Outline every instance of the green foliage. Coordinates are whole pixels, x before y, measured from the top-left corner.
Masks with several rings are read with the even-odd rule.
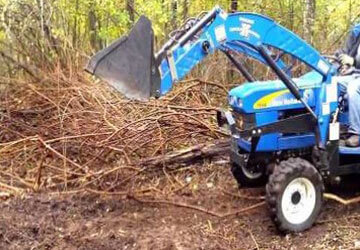
[[[131,26],[131,22],[129,16],[129,8],[127,8],[127,0],[60,0],[56,1],[44,1],[46,5],[51,5],[51,9],[52,31],[60,38],[68,39],[72,36],[80,40],[79,45],[83,48],[85,42],[89,42],[91,32],[89,25],[89,13],[93,11],[96,19],[96,36],[106,44],[127,32]],[[353,0],[316,0],[316,20],[314,30],[314,34],[315,38],[320,38],[336,39],[336,36],[345,32],[360,13],[360,2]],[[304,5],[302,0],[281,0],[277,1],[261,0],[238,0],[238,11],[244,11],[257,12],[267,15],[301,35],[302,34],[303,12]],[[184,6],[185,0],[134,0],[135,17],[138,18],[138,15],[146,15],[152,20],[155,34],[161,41],[173,28],[170,24],[173,20],[177,25],[184,21]],[[217,4],[227,10],[230,8],[230,0],[188,0],[188,12],[185,16],[195,16],[201,12],[208,10]],[[4,11],[4,6],[10,7],[14,0],[0,0],[0,5]],[[23,1],[34,5],[41,0]],[[172,7],[173,2],[177,2],[177,8],[175,12]],[[323,41],[320,43],[315,39],[315,44],[322,46],[324,45]]]
[[[230,10],[231,0],[55,0],[51,1],[45,0],[0,0],[0,43],[0,51],[5,45],[22,50],[28,45],[30,55],[34,50],[30,47],[37,45],[38,51],[47,53],[48,60],[65,54],[76,55],[72,52],[87,54],[106,46],[118,37],[127,33],[133,24],[131,16],[135,17],[134,23],[141,15],[145,15],[151,19],[156,38],[156,42],[158,46],[166,40],[168,34],[188,17],[197,15],[212,8],[216,5],[220,5],[224,10]],[[312,41],[315,47],[326,53],[330,53],[338,47],[344,40],[349,29],[355,22],[360,21],[360,1],[354,0],[315,0],[316,4],[316,11]],[[238,0],[238,11],[254,12],[267,15],[301,36],[304,34],[304,0]],[[48,37],[43,29],[50,28]],[[135,4],[129,7],[127,3]],[[21,42],[25,43],[20,47]],[[12,42],[17,39],[17,43]]]

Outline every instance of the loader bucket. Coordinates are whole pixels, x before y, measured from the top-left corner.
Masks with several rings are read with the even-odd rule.
[[[148,100],[150,96],[159,96],[160,84],[161,79],[158,67],[155,62],[153,50],[153,44],[154,36],[150,20],[142,15],[139,20],[130,32],[128,36],[121,37],[115,41],[109,46],[95,54],[90,60],[85,70],[90,73],[102,79],[107,82],[117,90],[126,96],[127,98],[139,100]]]

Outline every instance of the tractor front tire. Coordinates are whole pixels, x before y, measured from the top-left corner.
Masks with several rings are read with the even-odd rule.
[[[266,186],[266,201],[267,201],[272,219],[280,231],[285,233],[294,232],[301,232],[311,227],[316,220],[321,210],[324,188],[322,177],[314,166],[309,162],[301,158],[290,158],[283,161],[275,167],[274,172],[270,175],[268,183]]]
[[[231,171],[239,186],[240,187],[256,187],[263,186],[266,184],[267,178],[265,171],[265,169],[260,169],[260,171],[254,172],[251,171],[245,168],[245,166],[241,166],[233,162],[232,161],[231,170]]]

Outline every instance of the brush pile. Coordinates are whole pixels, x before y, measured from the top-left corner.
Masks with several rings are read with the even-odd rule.
[[[42,83],[14,83],[0,93],[0,187],[17,192],[28,190],[69,190],[89,188],[99,190],[125,190],[136,183],[131,181],[138,177],[136,186],[139,180],[146,181],[139,173],[161,171],[163,166],[156,168],[147,167],[146,160],[172,151],[186,148],[190,146],[213,141],[225,135],[216,128],[215,111],[226,100],[227,88],[220,84],[193,79],[178,85],[172,93],[161,99],[143,103],[125,99],[102,83],[96,83],[82,75],[67,77],[58,72],[52,74],[47,74],[47,78]]]
[[[168,165],[169,161],[160,164],[162,156],[171,152],[214,141],[225,136],[217,128],[215,118],[215,110],[225,104],[227,92],[230,86],[218,83],[226,82],[227,66],[224,56],[221,61],[214,57],[202,66],[194,69],[195,73],[203,79],[217,79],[212,82],[202,81],[195,79],[177,85],[171,93],[161,99],[143,103],[124,99],[120,95],[103,83],[97,83],[83,72],[83,68],[93,47],[85,41],[75,41],[69,36],[60,36],[58,30],[77,30],[67,26],[72,22],[63,18],[63,9],[52,3],[34,4],[27,1],[16,1],[0,7],[4,12],[7,39],[0,43],[0,59],[4,67],[0,67],[0,190],[4,188],[16,192],[27,190],[47,190],[62,191],[78,189],[115,190],[128,190],[148,181],[151,173],[163,172],[162,167]],[[152,158],[157,160],[157,166],[150,167]],[[74,38],[81,34],[75,33]]]

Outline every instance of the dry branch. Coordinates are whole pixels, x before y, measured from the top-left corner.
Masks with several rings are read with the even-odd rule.
[[[340,197],[334,194],[328,193],[324,193],[323,196],[326,199],[328,199],[336,201],[344,205],[348,205],[356,203],[359,203],[360,201],[360,197],[357,197],[350,199],[347,200]]]
[[[265,201],[257,203],[248,207],[224,213],[215,212],[205,208],[198,206],[188,204],[180,202],[176,202],[165,200],[145,200],[138,197],[132,195],[128,195],[128,198],[135,200],[142,203],[164,204],[180,207],[181,207],[194,210],[207,214],[220,218],[222,218],[248,212],[256,208],[258,208],[265,205]]]
[[[24,190],[23,189],[8,185],[4,183],[0,182],[0,187],[4,188],[2,189],[7,189],[13,191],[17,193],[22,193]]]
[[[177,163],[177,164],[182,163],[187,163],[200,158],[209,158],[226,154],[229,150],[229,139],[220,139],[222,140],[217,140],[211,143],[206,143],[200,144],[181,150],[177,151],[164,155],[162,155],[145,159],[139,162],[139,165],[147,166],[148,165],[158,166],[159,165],[167,165]]]
[[[87,169],[86,169],[82,166],[73,161],[57,151],[47,144],[44,140],[39,137],[38,139],[45,148],[49,150],[57,156],[73,165],[79,169],[86,173],[88,172]]]

